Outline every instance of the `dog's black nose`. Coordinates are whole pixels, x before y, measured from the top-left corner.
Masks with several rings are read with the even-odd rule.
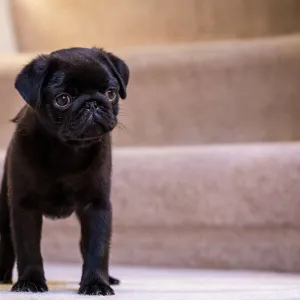
[[[95,101],[89,101],[85,103],[85,108],[90,109],[94,108],[94,109],[98,107],[98,103]]]

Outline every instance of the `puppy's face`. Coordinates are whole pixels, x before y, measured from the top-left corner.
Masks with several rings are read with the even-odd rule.
[[[99,140],[103,134],[111,131],[116,126],[119,107],[119,98],[126,99],[126,88],[129,78],[129,71],[127,66],[123,61],[112,54],[96,48],[71,48],[53,52],[49,55],[38,57],[25,67],[17,77],[15,86],[28,104],[35,109],[38,118],[46,129],[65,142],[90,142]]]

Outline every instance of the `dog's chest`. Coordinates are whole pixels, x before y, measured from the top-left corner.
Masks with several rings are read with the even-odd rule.
[[[71,193],[62,189],[59,185],[55,185],[57,186],[50,187],[52,188],[46,193],[41,202],[41,209],[43,213],[46,217],[53,218],[64,218],[69,216],[74,212],[76,205],[76,201],[75,196]]]
[[[36,196],[34,200],[44,216],[55,219],[65,218],[71,215],[74,211],[78,205],[79,200],[76,191],[61,183],[56,183],[45,187],[42,193]]]

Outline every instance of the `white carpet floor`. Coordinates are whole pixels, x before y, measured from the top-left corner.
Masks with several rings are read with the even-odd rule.
[[[236,271],[183,270],[119,267],[112,267],[110,274],[122,279],[122,284],[114,288],[117,296],[108,296],[108,298],[118,300],[163,300],[167,299],[176,300],[279,300],[300,300],[300,274],[289,274],[258,272]],[[46,266],[46,273],[50,292],[43,294],[26,294],[12,293],[8,292],[9,286],[1,286],[0,299],[7,300],[37,300],[52,300],[56,299],[60,300],[64,299],[69,300],[91,298],[90,296],[77,296],[76,291],[80,275],[80,266],[68,265],[47,265]]]

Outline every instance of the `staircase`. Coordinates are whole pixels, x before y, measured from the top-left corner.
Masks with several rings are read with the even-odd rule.
[[[125,51],[117,53],[126,60],[132,71],[132,75],[127,100],[122,103],[121,120],[128,130],[116,130],[114,137],[115,148],[113,158],[114,168],[112,198],[114,213],[114,227],[112,247],[112,263],[116,264],[203,268],[227,268],[287,271],[293,272],[300,271],[300,145],[300,101],[300,35],[257,39],[198,43],[172,47],[139,48],[133,51]],[[44,256],[48,261],[79,262],[79,228],[76,219],[72,218],[60,221],[45,221],[43,247]],[[12,82],[21,65],[28,61],[29,55],[22,55],[17,62],[1,55],[0,83],[6,106],[0,111],[0,140],[3,150],[7,145],[14,126],[6,121],[12,117],[23,103],[13,89]]]

